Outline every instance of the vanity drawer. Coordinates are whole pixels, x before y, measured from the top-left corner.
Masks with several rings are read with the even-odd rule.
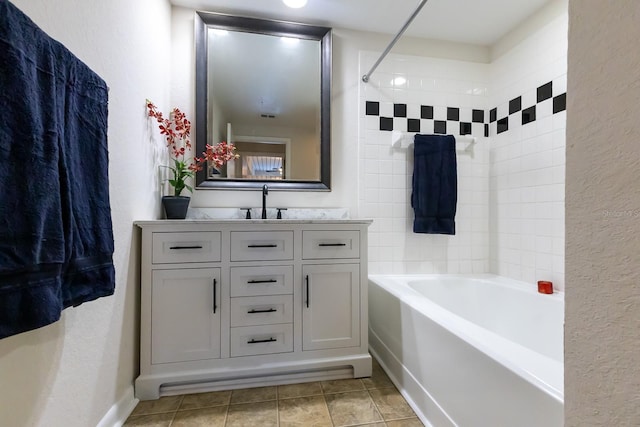
[[[253,261],[276,260],[293,260],[293,231],[276,231],[270,232],[231,232],[231,261]]]
[[[350,231],[334,230],[328,231],[303,231],[303,259],[325,259],[348,258],[360,258],[360,253],[359,243],[360,241],[360,232],[356,230]]]
[[[221,232],[175,232],[159,233],[157,232],[152,235],[152,264],[175,263],[218,262],[221,260]]]
[[[249,297],[231,298],[231,327],[289,323],[293,322],[293,295],[277,295],[275,296],[267,296]]]
[[[291,322],[286,324],[240,327],[231,328],[230,338],[231,340],[231,357],[278,353],[293,352],[293,326]]]
[[[286,266],[268,266],[246,267],[231,267],[230,282],[230,293],[232,297],[289,294],[293,293],[293,265]]]

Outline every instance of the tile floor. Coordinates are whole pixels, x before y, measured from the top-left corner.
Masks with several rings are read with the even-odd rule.
[[[250,427],[331,427],[354,426],[385,427],[419,427],[423,425],[381,368],[374,359],[372,376],[368,378],[315,382],[309,383],[163,397],[157,400],[139,402],[124,427]]]

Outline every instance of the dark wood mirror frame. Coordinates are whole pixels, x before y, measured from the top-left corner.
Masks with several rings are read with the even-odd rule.
[[[195,19],[195,61],[196,75],[195,88],[196,92],[195,119],[196,153],[205,152],[208,130],[207,116],[208,104],[208,83],[207,79],[208,53],[208,45],[207,28],[213,28],[301,38],[320,41],[320,115],[320,181],[274,180],[221,179],[208,179],[205,170],[196,173],[196,189],[226,189],[230,190],[259,189],[267,182],[270,189],[279,190],[320,191],[330,191],[331,171],[331,108],[332,37],[330,28],[294,23],[235,16],[197,11]]]

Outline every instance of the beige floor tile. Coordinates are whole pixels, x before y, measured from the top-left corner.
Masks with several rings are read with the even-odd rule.
[[[357,391],[355,392],[327,394],[325,396],[331,417],[335,426],[347,426],[382,421],[382,418],[378,411],[369,394],[365,391]]]
[[[381,367],[379,363],[376,358],[375,359],[372,355],[372,366],[375,370],[375,368],[379,368]]]
[[[162,397],[156,400],[140,401],[131,414],[132,416],[139,415],[144,415],[168,412],[172,412],[178,409],[183,398],[183,395],[173,396]]]
[[[169,427],[174,416],[174,412],[170,412],[166,413],[149,415],[132,416],[124,423],[123,427]]]
[[[301,397],[305,396],[318,395],[322,394],[322,388],[319,382],[311,382],[309,383],[294,384],[284,385],[278,386],[278,399],[286,399],[296,397]]]
[[[422,427],[425,425],[417,418],[410,418],[406,419],[389,421],[386,423],[388,427]]]
[[[384,422],[374,422],[376,423],[358,424],[352,427],[385,427],[388,425]]]
[[[324,393],[337,393],[353,391],[364,390],[364,386],[360,379],[342,379],[340,380],[322,381],[321,384]]]
[[[214,407],[182,411],[177,412],[173,421],[170,427],[224,427],[227,413],[227,406],[218,406]]]
[[[278,424],[278,419],[277,400],[264,402],[229,405],[227,417],[226,427],[276,427]]]
[[[278,404],[279,422],[280,427],[331,427],[333,426],[325,400],[321,394],[317,396],[310,396],[279,400]]]
[[[183,400],[178,410],[188,410],[229,404],[231,395],[231,391],[218,391],[214,392],[202,393],[185,395]]]
[[[362,382],[367,389],[374,389],[379,388],[394,387],[392,382],[382,368],[378,365],[376,366],[374,365],[372,372],[372,376],[368,378],[362,378]]]
[[[268,387],[263,387],[244,389],[233,390],[231,396],[231,404],[242,403],[259,402],[272,400],[276,400],[276,386],[270,386]]]
[[[368,390],[372,398],[385,421],[395,419],[415,417],[415,414],[399,392],[394,388],[385,388],[381,389],[376,389]]]

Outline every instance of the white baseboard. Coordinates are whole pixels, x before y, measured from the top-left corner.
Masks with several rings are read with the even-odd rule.
[[[130,386],[126,390],[122,397],[115,403],[111,407],[97,425],[96,427],[121,427],[127,419],[139,401],[134,395],[134,387]]]

